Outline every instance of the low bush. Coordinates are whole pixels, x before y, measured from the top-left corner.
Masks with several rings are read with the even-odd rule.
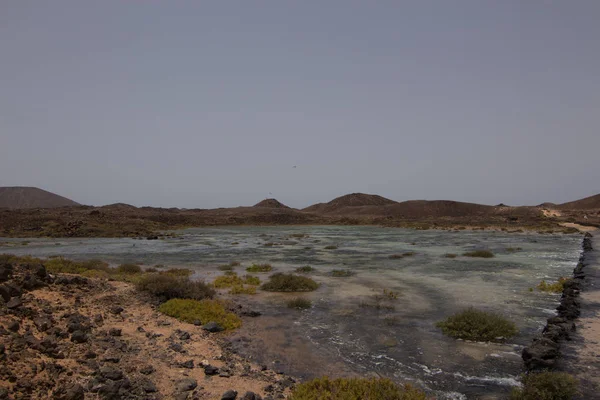
[[[102,270],[95,270],[91,269],[82,272],[81,275],[88,278],[108,279],[112,276],[107,272]]]
[[[165,314],[185,322],[194,323],[198,321],[203,324],[214,321],[227,330],[235,329],[241,326],[242,322],[238,316],[231,312],[227,311],[223,303],[215,300],[210,300],[172,299],[159,306],[159,311]]]
[[[389,300],[394,300],[398,299],[399,295],[399,292],[396,292],[392,290],[384,289],[383,290],[383,297]]]
[[[269,281],[263,284],[261,288],[266,291],[281,292],[296,292],[313,291],[317,289],[319,285],[313,280],[307,277],[290,274],[277,273],[270,276]]]
[[[309,273],[314,271],[316,269],[312,267],[307,265],[307,266],[300,267],[296,269],[296,272],[301,273]]]
[[[117,267],[116,270],[117,273],[126,274],[137,274],[142,272],[142,270],[140,266],[136,264],[131,264],[125,263],[127,264],[122,264]]]
[[[450,258],[453,259],[457,257],[457,254],[451,253],[448,253],[444,254],[445,259],[446,258]]]
[[[538,290],[545,292],[558,293],[562,293],[565,283],[569,281],[571,279],[563,277],[560,277],[557,282],[552,283],[548,283],[544,280],[543,280],[537,285]]]
[[[234,267],[228,264],[224,264],[226,265],[219,265],[218,268],[219,270],[224,271],[233,271],[234,269]]]
[[[199,300],[213,297],[215,293],[213,289],[202,281],[191,281],[186,277],[176,276],[165,274],[143,274],[136,282],[136,288],[141,291],[147,292],[166,300],[177,298],[186,299],[192,299]]]
[[[338,246],[334,245],[327,245],[329,246],[325,246],[324,249],[329,250],[339,249],[338,248]]]
[[[469,308],[448,318],[444,321],[439,322],[435,325],[442,329],[443,333],[451,337],[476,341],[500,341],[504,338],[508,338],[516,335],[518,331],[514,323],[497,314]]]
[[[494,257],[494,255],[491,251],[485,250],[477,250],[475,251],[467,252],[463,253],[463,256],[471,257],[486,258],[490,258]]]
[[[109,272],[110,269],[108,264],[100,260],[92,260],[79,262],[67,259],[63,257],[53,257],[43,261],[38,262],[43,262],[49,273],[62,273],[81,274],[86,271],[91,270],[96,270]]]
[[[227,288],[232,287],[238,285],[242,285],[244,280],[235,274],[231,275],[228,275],[220,276],[215,279],[212,285],[216,288]]]
[[[382,378],[347,378],[331,379],[327,377],[322,377],[297,385],[295,389],[291,392],[290,400],[399,400],[426,400],[426,394],[420,390],[408,384],[402,385],[397,385],[388,379]]]
[[[273,269],[271,265],[266,263],[264,264],[253,264],[245,269],[248,272],[269,272]]]
[[[341,270],[335,269],[330,272],[330,275],[334,277],[349,277],[355,274],[353,273],[355,272],[348,270]]]
[[[561,372],[542,372],[538,373],[531,373],[522,377],[523,388],[514,388],[510,396],[510,400],[571,400],[577,393],[577,381],[572,375]]]
[[[181,268],[172,268],[165,271],[160,271],[159,273],[173,276],[188,277],[192,275],[193,273],[194,272],[189,269]]]
[[[244,283],[248,285],[258,286],[261,283],[260,278],[250,275],[245,275],[244,278]]]
[[[233,295],[242,294],[247,294],[252,295],[256,294],[256,287],[254,286],[234,285],[231,289],[229,293]]]
[[[306,309],[311,308],[312,304],[311,300],[299,297],[297,297],[287,301],[287,304],[286,302],[288,308],[299,309]]]

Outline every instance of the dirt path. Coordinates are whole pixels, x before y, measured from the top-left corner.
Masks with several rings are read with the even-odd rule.
[[[576,321],[577,331],[572,342],[565,343],[565,369],[574,374],[580,381],[581,399],[600,399],[600,231],[594,231],[592,241],[593,251],[588,253],[585,260],[587,264],[585,268],[585,285],[580,297],[581,305],[581,317]]]

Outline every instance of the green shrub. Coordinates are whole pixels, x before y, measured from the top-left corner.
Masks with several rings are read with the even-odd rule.
[[[543,280],[537,285],[538,290],[546,292],[557,293],[562,293],[564,288],[565,283],[569,281],[571,279],[563,277],[560,277],[557,282],[553,283],[548,283],[544,280]]]
[[[451,253],[448,253],[444,254],[445,259],[446,258],[450,258],[453,259],[457,257],[457,254]]]
[[[167,274],[142,274],[135,283],[138,290],[147,292],[167,300],[176,298],[200,300],[206,298],[214,297],[215,291],[202,281],[190,281],[188,277],[175,276]]]
[[[311,300],[299,297],[297,297],[287,301],[287,304],[286,302],[288,308],[299,309],[306,309],[311,308],[312,304]]]
[[[261,283],[260,278],[250,275],[245,275],[244,278],[244,283],[248,285],[258,286]]]
[[[325,246],[324,249],[329,250],[333,250],[338,249],[338,246],[334,245],[327,245],[329,246]]]
[[[463,256],[471,257],[486,258],[490,258],[494,257],[494,255],[491,251],[485,250],[477,250],[475,251],[467,252],[463,253]]]
[[[235,274],[236,275],[230,275],[220,276],[215,279],[212,285],[216,288],[227,288],[243,284],[243,282],[242,278],[241,278]]]
[[[175,276],[184,277],[188,277],[192,275],[193,273],[194,272],[189,269],[183,268],[171,268],[165,271],[160,271],[159,274]]]
[[[448,318],[444,321],[436,323],[436,326],[442,329],[443,333],[451,337],[477,341],[496,341],[516,335],[518,331],[514,323],[497,314],[487,312],[470,308]]]
[[[330,272],[330,274],[331,276],[336,277],[349,277],[355,274],[353,273],[355,272],[348,270],[341,270],[335,269]]]
[[[271,265],[266,263],[264,264],[253,264],[245,269],[248,272],[269,272],[273,269]]]
[[[572,375],[561,372],[542,372],[538,373],[533,373],[523,376],[522,380],[523,384],[523,388],[514,388],[510,397],[511,400],[571,400],[577,393],[577,381]]]
[[[137,274],[142,272],[142,270],[140,266],[135,264],[129,264],[125,263],[127,264],[122,264],[117,267],[116,270],[117,273],[128,274]]]
[[[219,301],[213,300],[172,299],[159,306],[159,311],[165,314],[185,322],[193,323],[199,321],[204,324],[213,321],[217,323],[227,330],[235,329],[241,326],[242,322],[240,318],[232,312],[228,312],[223,304]]]
[[[316,269],[312,267],[307,265],[307,266],[300,267],[296,269],[296,272],[301,273],[309,273],[314,271]]]
[[[88,278],[107,279],[108,279],[112,276],[107,272],[102,270],[95,270],[91,269],[82,272],[81,275]]]
[[[313,291],[317,289],[319,285],[313,280],[307,277],[290,274],[277,273],[270,276],[269,281],[262,285],[262,290],[277,292],[296,292]]]
[[[234,285],[231,289],[229,293],[233,295],[242,294],[247,294],[252,295],[256,294],[256,287],[254,286]]]
[[[291,393],[290,400],[426,400],[426,396],[424,392],[407,384],[403,385],[397,385],[388,379],[380,378],[341,378],[333,380],[326,377],[322,377],[298,385]]]

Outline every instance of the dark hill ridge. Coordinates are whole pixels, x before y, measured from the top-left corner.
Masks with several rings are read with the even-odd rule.
[[[307,207],[301,211],[316,213],[333,213],[343,209],[349,208],[352,209],[356,207],[377,206],[386,206],[398,203],[396,202],[378,195],[365,194],[361,193],[354,193],[346,195],[334,199],[327,203],[320,203]]]
[[[277,200],[272,198],[270,198],[261,201],[253,206],[253,207],[260,208],[267,208],[286,209],[291,208],[283,204]]]
[[[0,208],[18,209],[41,208],[54,208],[80,205],[80,204],[69,199],[41,189],[33,187],[0,187]]]
[[[565,210],[579,210],[596,209],[600,209],[600,193],[595,195],[591,196],[578,200],[561,204],[557,206],[558,209]]]

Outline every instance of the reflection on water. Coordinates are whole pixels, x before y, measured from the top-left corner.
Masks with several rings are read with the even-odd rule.
[[[491,398],[506,393],[521,372],[520,351],[543,325],[556,306],[559,297],[528,290],[543,279],[553,280],[570,274],[579,256],[580,237],[571,235],[512,234],[482,231],[468,232],[423,231],[370,227],[237,227],[233,228],[193,229],[182,231],[180,238],[152,241],[129,239],[33,239],[25,246],[0,247],[0,252],[45,256],[62,255],[77,259],[101,258],[115,263],[132,262],[186,266],[194,269],[198,277],[212,278],[215,274],[217,265],[235,260],[247,265],[252,262],[269,262],[279,271],[290,271],[300,266],[310,265],[317,269],[313,276],[321,285],[318,291],[304,295],[313,300],[313,308],[302,312],[288,310],[282,305],[288,294],[267,294],[248,298],[248,302],[263,312],[264,316],[248,322],[232,339],[240,351],[260,362],[272,364],[283,371],[307,377],[322,374],[377,374],[403,381],[412,381],[443,398]],[[435,327],[435,322],[470,305],[502,313],[514,320],[520,328],[519,335],[504,344],[469,343],[446,338]],[[474,249],[489,249],[497,255],[492,259],[446,258],[445,253],[461,254]],[[331,269],[348,269],[357,273],[352,277],[336,278],[326,275]],[[384,289],[399,293],[398,299],[381,298]],[[389,255],[415,252],[412,256],[390,260]],[[20,242],[16,239],[2,239],[0,242]],[[338,246],[328,250],[325,246]]]

